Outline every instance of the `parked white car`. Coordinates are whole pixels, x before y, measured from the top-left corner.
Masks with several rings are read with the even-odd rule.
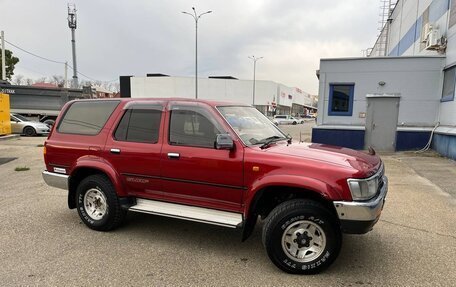
[[[303,124],[304,122],[304,120],[303,119],[299,119],[289,115],[275,115],[273,119],[273,123],[277,125],[282,124],[290,124],[294,125],[299,124]]]
[[[34,136],[38,134],[43,135],[49,134],[50,130],[50,126],[40,122],[30,120],[18,114],[11,113],[10,115],[11,127],[12,133],[19,134],[23,134],[27,136]]]

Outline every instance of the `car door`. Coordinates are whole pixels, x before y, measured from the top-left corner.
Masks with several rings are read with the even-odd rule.
[[[105,156],[114,167],[119,174],[123,184],[129,194],[133,196],[154,199],[161,199],[162,193],[162,189],[160,177],[160,156],[162,144],[162,134],[163,114],[164,104],[160,102],[152,103],[130,102],[125,105],[122,112],[119,116],[107,140],[105,148]]]
[[[286,123],[288,124],[292,124],[293,122],[293,120],[291,116],[286,116]]]
[[[225,133],[229,130],[226,124],[212,108],[202,103],[170,102],[168,108],[165,130],[170,131],[163,143],[161,167],[163,183],[164,199],[185,204],[196,205],[230,211],[240,211],[242,198],[244,189],[243,184],[243,148],[239,141],[235,141],[235,148],[231,150],[219,150],[214,148],[216,135]]]

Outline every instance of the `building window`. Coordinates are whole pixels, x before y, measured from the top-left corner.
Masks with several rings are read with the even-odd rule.
[[[352,116],[354,88],[354,84],[330,84],[329,99],[329,106],[328,115],[333,116]]]
[[[456,70],[456,66],[451,67],[451,68],[444,70],[444,77],[442,93],[441,102],[447,101],[453,101],[454,99],[455,88]]]

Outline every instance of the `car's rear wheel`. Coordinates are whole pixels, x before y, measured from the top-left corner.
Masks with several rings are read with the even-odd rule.
[[[105,175],[93,175],[87,177],[81,181],[76,190],[76,198],[78,214],[83,222],[91,229],[102,231],[108,231],[116,228],[121,224],[127,212],[121,208],[115,189],[110,180]]]
[[[292,124],[295,125],[298,123],[295,121],[294,120]]]
[[[276,207],[269,215],[263,228],[263,243],[270,258],[276,266],[286,272],[296,274],[314,274],[320,272],[329,266],[338,256],[341,246],[342,238],[340,230],[331,212],[316,201],[297,199],[284,202]]]
[[[23,130],[23,134],[26,136],[34,136],[36,135],[36,131],[33,127],[29,126],[25,127]]]

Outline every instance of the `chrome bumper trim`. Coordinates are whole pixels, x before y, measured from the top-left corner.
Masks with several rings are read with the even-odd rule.
[[[382,177],[383,182],[383,186],[377,196],[368,201],[334,201],[333,203],[337,212],[338,216],[340,220],[368,221],[372,221],[377,219],[380,216],[387,193],[388,189],[388,180],[386,176]]]
[[[42,176],[47,185],[58,188],[68,190],[68,180],[69,176],[68,175],[60,174],[46,171],[42,171]]]

